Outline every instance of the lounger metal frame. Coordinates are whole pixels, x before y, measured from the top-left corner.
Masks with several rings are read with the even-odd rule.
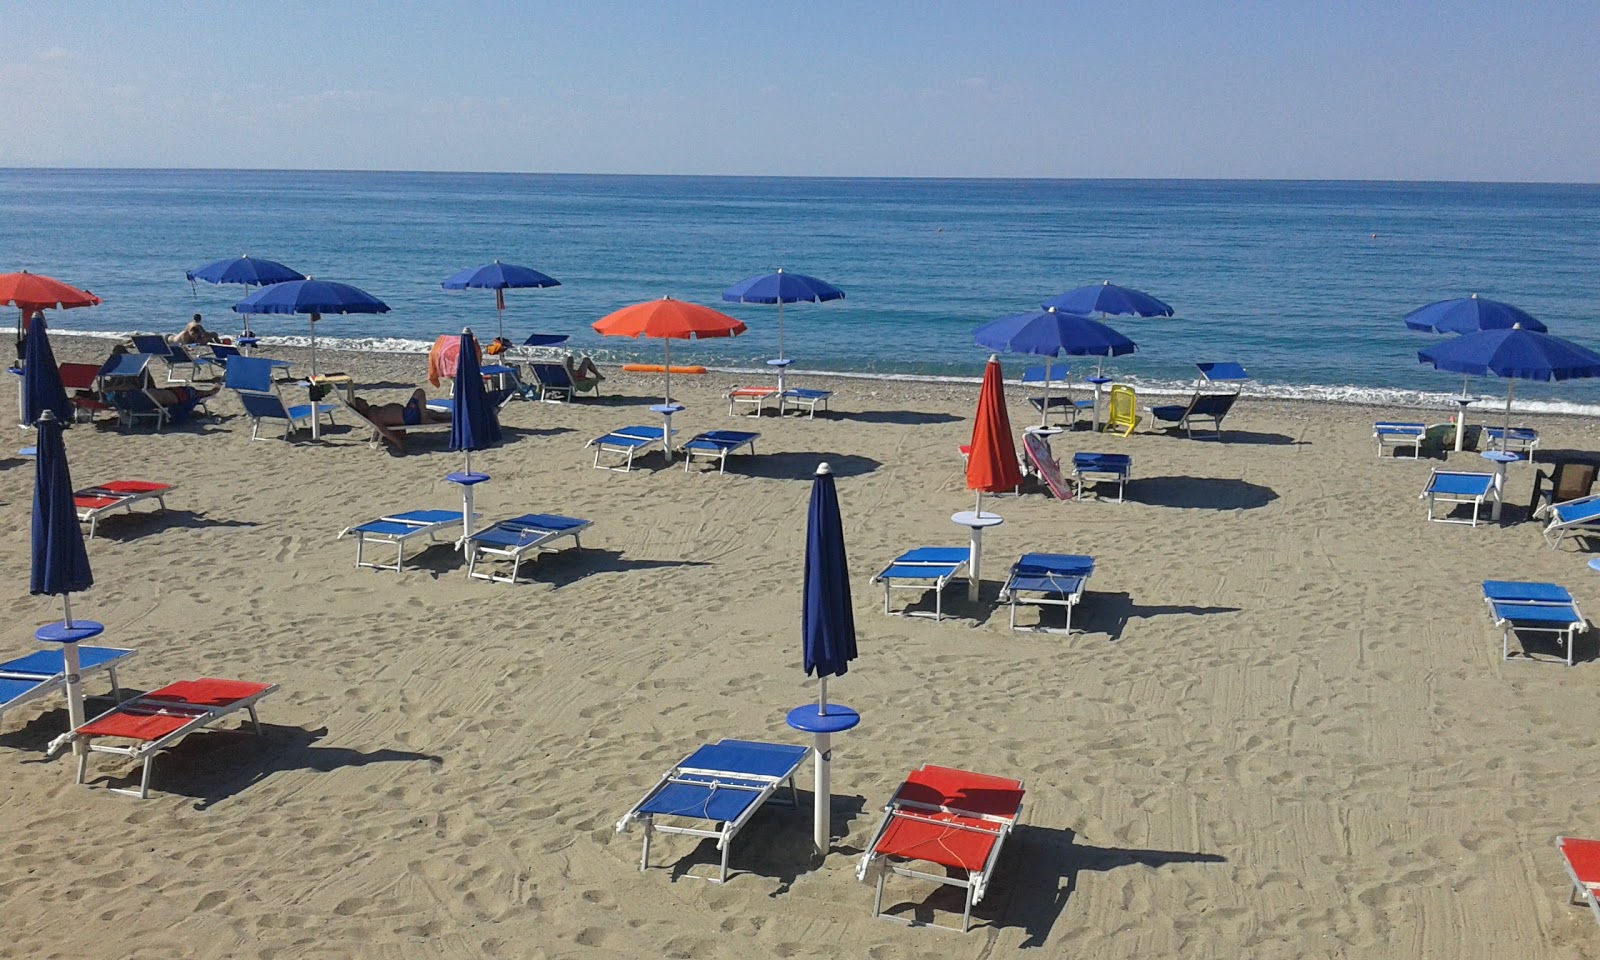
[[[121,491],[100,486],[74,491],[74,498],[82,497],[102,499],[109,498],[115,502],[94,506],[80,506],[76,507],[79,523],[89,523],[88,540],[96,536],[99,519],[107,513],[121,509],[132,513],[134,504],[141,501],[153,499],[158,502],[158,511],[166,510],[165,494],[177,488],[172,484],[162,484],[160,489],[133,492]]]
[[[1026,629],[1035,632],[1072,634],[1071,618],[1074,607],[1081,601],[1087,582],[1093,571],[1094,558],[1084,555],[1026,555],[1013,566],[999,596],[999,602],[1009,604],[1009,624],[1011,632],[1017,632],[1016,609],[1019,604],[1042,607],[1055,606],[1065,609],[1066,624],[1063,630],[1055,631],[1041,625]],[[1030,563],[1029,557],[1052,558],[1065,568],[1071,562],[1082,562],[1077,567],[1081,572],[1050,569],[1049,565],[1041,560]],[[1032,581],[1045,581],[1049,585],[1018,582],[1026,579]],[[1033,594],[1025,599],[1023,593]]]
[[[780,395],[779,408],[779,416],[785,416],[789,404],[793,404],[797,410],[804,405],[808,411],[808,419],[814,419],[817,407],[820,403],[824,410],[828,410],[832,392],[800,388],[787,389]]]
[[[421,536],[426,536],[431,544],[441,542],[436,535],[440,532],[463,524],[463,514],[459,511],[433,510],[420,510],[387,515],[347,527],[338,534],[339,539],[354,535],[356,542],[355,566],[402,572],[404,551],[407,542]],[[363,555],[364,546],[369,541],[393,544],[398,552],[394,564],[365,561]],[[386,529],[383,525],[396,525]],[[474,519],[481,515],[474,513]]]
[[[700,433],[680,444],[678,450],[684,457],[685,471],[690,472],[695,458],[717,462],[719,475],[724,474],[729,454],[746,447],[750,456],[756,455],[755,443],[760,434],[735,431],[719,431]]]
[[[88,760],[92,753],[104,753],[127,757],[141,763],[140,787],[136,790],[129,788],[109,788],[112,792],[147,799],[150,780],[156,756],[186,736],[205,728],[231,714],[245,709],[257,736],[262,735],[255,703],[280,689],[277,684],[270,684],[256,693],[216,706],[199,705],[144,696],[131,698],[90,721],[85,727],[115,714],[165,715],[189,718],[183,725],[160,737],[149,741],[139,741],[126,746],[109,745],[95,742],[95,737],[71,732],[51,744],[52,751],[75,740],[85,740],[85,749],[78,758],[76,784],[85,783]]]
[[[1529,427],[1513,426],[1508,434],[1503,426],[1484,426],[1485,443],[1492,449],[1522,453],[1531,460],[1533,452],[1539,445],[1539,435],[1537,430]]]
[[[1414,449],[1412,459],[1419,459],[1427,430],[1426,425],[1421,423],[1384,421],[1375,423],[1373,435],[1377,445],[1377,455],[1381,460],[1386,446],[1394,449],[1390,459],[1399,459],[1399,447],[1410,446]]]
[[[1558,548],[1566,536],[1600,536],[1600,495],[1593,495],[1551,505],[1547,508],[1550,520],[1541,533],[1552,549]],[[1563,519],[1560,512],[1566,508],[1578,509],[1582,507],[1593,508],[1569,519]]]
[[[1557,584],[1537,583],[1530,584],[1500,581],[1485,581],[1483,585],[1484,597],[1493,624],[1502,630],[1502,660],[1510,660],[1509,642],[1513,633],[1518,632],[1553,634],[1564,648],[1566,666],[1572,666],[1576,636],[1588,630],[1588,622],[1569,592]],[[1531,592],[1490,588],[1490,584],[1500,584],[1515,587],[1550,588]],[[1523,659],[1534,663],[1534,658],[1523,648]]]
[[[590,441],[588,445],[595,447],[594,468],[618,472],[630,472],[634,458],[647,452],[656,443],[664,444],[670,441],[663,436],[664,427],[639,425],[621,428]],[[599,459],[606,453],[625,455],[624,464],[613,466],[600,466]]]
[[[1082,501],[1085,481],[1115,480],[1118,491],[1114,502],[1120,503],[1124,501],[1125,486],[1132,473],[1132,461],[1129,455],[1079,452],[1074,454],[1072,474],[1076,499]]]
[[[879,573],[873,576],[871,583],[883,582],[885,601],[885,614],[891,613],[890,591],[894,589],[913,590],[925,592],[930,588],[928,581],[933,581],[931,587],[935,597],[934,620],[942,621],[942,596],[944,587],[956,579],[965,568],[970,560],[969,548],[924,548],[909,551],[894,560]],[[930,560],[906,559],[924,550],[947,550],[953,551],[960,550],[962,555],[960,560]],[[929,572],[921,575],[903,572],[890,575],[890,570],[909,568],[925,568]],[[908,616],[917,615],[908,609],[903,609],[900,614]],[[913,582],[902,585],[895,584],[895,580],[908,580]]]
[[[466,538],[464,544],[467,557],[467,577],[511,584],[522,582],[519,578],[520,565],[529,554],[535,557],[544,552],[557,552],[558,548],[549,545],[554,542],[569,536],[573,539],[572,549],[581,549],[581,533],[593,525],[593,521],[553,515],[529,515],[499,522]],[[512,568],[508,575],[500,576],[476,570],[478,563],[485,558],[510,561]],[[496,544],[485,542],[482,537],[496,530],[517,533],[517,542],[509,544]],[[540,526],[537,520],[543,516],[570,522],[559,527]]]
[[[652,839],[655,832],[714,839],[721,856],[719,876],[698,878],[717,883],[726,883],[731,842],[753,815],[774,798],[780,788],[787,783],[789,790],[789,799],[773,801],[784,806],[799,808],[795,779],[798,769],[810,753],[802,750],[796,757],[786,775],[776,776],[682,766],[682,761],[664,774],[615,826],[616,833],[624,833],[634,821],[643,824],[643,839],[640,867],[641,873],[646,872]],[[735,820],[718,822],[716,830],[654,822],[657,814],[640,812],[642,808],[666,787],[673,784],[748,792],[756,795],[756,799],[747,805]]]
[[[782,414],[782,397],[780,391],[775,387],[736,386],[723,395],[728,402],[728,416],[735,416],[736,405],[746,405],[755,407],[754,416],[761,417],[765,404],[769,400],[777,401],[779,409],[777,413]]]
[[[31,657],[22,657],[0,664],[0,680],[31,682],[35,685],[22,691],[10,700],[0,701],[0,723],[6,711],[66,689],[64,666],[62,670],[49,673],[19,668]],[[107,671],[112,687],[113,698],[120,703],[122,697],[116,667],[136,656],[136,650],[121,648],[95,648],[79,645],[80,658],[91,649],[115,651],[117,655],[101,662],[80,664],[80,679],[101,671]]]
[[[1477,525],[1483,505],[1490,500],[1499,501],[1499,491],[1494,482],[1494,475],[1485,473],[1443,470],[1432,468],[1428,482],[1418,499],[1426,499],[1428,503],[1427,520],[1437,522]],[[1481,494],[1473,494],[1439,491],[1432,489],[1437,477],[1478,477],[1489,481],[1486,491]],[[1435,515],[1435,508],[1438,503],[1453,504],[1471,503],[1473,507],[1472,517],[1468,519],[1458,519],[1445,515]]]

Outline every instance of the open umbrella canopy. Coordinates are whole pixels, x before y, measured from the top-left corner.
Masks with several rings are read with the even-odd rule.
[[[41,314],[30,323],[25,339],[22,385],[23,421],[25,425],[33,425],[47,409],[60,424],[71,423],[73,408],[66,394],[47,334],[46,324]]]
[[[1173,317],[1174,311],[1168,304],[1150,295],[1137,290],[1118,286],[1106,281],[1099,285],[1085,285],[1045,300],[1041,306],[1075,314],[1131,315],[1145,317]]]
[[[1037,355],[1120,356],[1136,352],[1137,346],[1133,341],[1101,322],[1082,315],[1053,308],[1016,315],[991,322],[973,333],[974,340],[979,346],[1003,352]]]
[[[0,306],[6,305],[17,306],[25,311],[49,308],[69,308],[98,305],[103,301],[97,296],[49,277],[24,271],[15,273],[0,274]]]
[[[743,322],[713,309],[693,303],[664,297],[622,308],[593,323],[592,328],[601,335],[671,339],[684,339],[734,336],[745,332],[748,328]]]
[[[1485,330],[1516,328],[1540,333],[1548,332],[1546,326],[1526,312],[1512,305],[1479,297],[1474,294],[1469,297],[1440,300],[1418,308],[1405,315],[1404,324],[1411,329],[1437,333],[1469,333]]]
[[[441,286],[448,290],[477,289],[539,288],[559,286],[559,281],[535,270],[526,267],[494,260],[490,263],[462,270],[442,281]]]
[[[825,281],[804,274],[792,273],[780,269],[773,273],[751,276],[732,285],[722,292],[722,300],[732,302],[774,304],[798,302],[822,302],[845,298],[844,291]]]
[[[1419,362],[1432,364],[1436,369],[1471,375],[1493,374],[1500,377],[1544,381],[1600,377],[1600,354],[1572,342],[1544,333],[1514,327],[1464,334],[1417,352]]]
[[[997,357],[991,356],[986,365],[975,414],[966,474],[967,489],[979,491],[978,511],[981,512],[981,496],[982,492],[997,493],[1017,489],[1022,479],[1004,396],[1002,367]]]
[[[306,279],[304,275],[294,269],[272,260],[242,255],[214,261],[185,273],[189,281],[202,281],[215,284],[239,284],[245,286],[262,286]]]
[[[802,631],[802,654],[804,673],[821,677],[844,675],[850,661],[858,655],[849,577],[841,518],[833,474],[826,463],[819,466],[814,478],[808,513],[803,581]]]
[[[384,302],[360,289],[348,284],[307,278],[268,285],[233,305],[234,312],[257,314],[376,314],[389,312],[389,308]]]
[[[94,583],[78,519],[73,488],[62,435],[66,425],[51,414],[41,416],[37,422],[32,527],[30,594],[60,596],[85,590]]]

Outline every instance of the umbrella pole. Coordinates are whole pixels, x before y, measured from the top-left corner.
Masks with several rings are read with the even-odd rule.
[[[310,378],[311,388],[309,392],[311,399],[311,434],[314,441],[320,441],[320,402],[316,397],[315,389],[317,376],[316,361],[316,345],[315,324],[317,320],[317,314],[312,314],[309,322],[310,340]]]
[[[670,385],[671,376],[670,349],[670,337],[664,337],[664,398],[662,410],[663,422],[663,446],[666,462],[670,465],[672,461],[672,403]]]
[[[814,736],[815,761],[814,784],[814,844],[818,853],[825,856],[829,850],[831,837],[831,734],[817,732]],[[827,716],[827,676],[822,674],[819,678],[818,716]]]
[[[784,303],[780,296],[778,303],[778,359],[782,360],[784,356],[783,321],[783,315]]]
[[[74,641],[63,643],[65,685],[69,719],[69,729],[75,731],[85,723],[84,703],[81,682],[81,665],[78,644]],[[63,594],[64,626],[70,629],[72,625],[72,619],[69,594]],[[85,752],[85,746],[82,740],[74,739],[72,744],[74,756],[81,757]]]
[[[1514,380],[1508,379],[1507,399],[1506,403],[1504,431],[1501,439],[1500,450],[1504,453],[1507,449],[1511,427],[1512,401],[1514,386]]]
[[[503,289],[496,288],[496,301],[498,328],[498,335],[497,339],[503,339],[504,335],[503,322],[504,309],[505,309]]]
[[[1048,417],[1050,393],[1051,373],[1051,357],[1047,354],[1045,366],[1045,375],[1043,405],[1040,426],[1043,428],[1048,426]]]

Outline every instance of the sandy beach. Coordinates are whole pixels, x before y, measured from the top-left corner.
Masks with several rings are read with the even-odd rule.
[[[1223,444],[1146,431],[1124,438],[1068,431],[1053,448],[1130,453],[1135,464],[1126,502],[1057,502],[1036,490],[987,502],[1006,522],[986,535],[982,601],[948,590],[945,621],[886,613],[872,574],[909,547],[966,543],[950,514],[972,508],[956,446],[968,440],[977,386],[805,377],[836,391],[827,416],[730,420],[721,397],[736,376],[676,377],[680,430],[756,429],[759,457],[730,460],[727,476],[650,456],[628,475],[594,470],[586,442],[612,428],[651,421],[660,379],[608,372],[600,400],[507,405],[507,442],[473,459],[492,478],[476,495],[486,520],[544,511],[595,520],[581,551],[542,556],[525,586],[467,581],[459,555],[436,545],[397,573],[355,568],[343,527],[396,510],[460,507],[445,433],[415,434],[407,456],[374,449],[344,415],[321,443],[254,441],[235,398],[219,394],[212,419],[152,433],[81,424],[66,436],[76,485],[130,477],[177,483],[166,512],[109,517],[89,547],[97,584],[73,600],[76,613],[105,623],[104,643],[138,649],[121,680],[137,692],[200,675],[276,682],[256,739],[231,720],[162,756],[145,802],[104,790],[131,782],[132,764],[93,757],[89,787],[74,785],[71,758],[45,759],[44,747],[67,723],[60,698],[6,714],[0,733],[6,830],[0,833],[1,957],[832,957],[979,958],[1038,948],[1038,956],[1274,958],[1600,958],[1600,928],[1568,898],[1556,835],[1596,836],[1597,633],[1579,639],[1576,666],[1503,659],[1478,586],[1483,578],[1554,580],[1600,611],[1600,582],[1573,545],[1551,551],[1526,517],[1533,467],[1511,465],[1504,525],[1429,524],[1417,496],[1437,460],[1378,460],[1371,425],[1408,411],[1242,400]],[[681,875],[715,866],[712,844],[661,836],[642,875],[639,832],[616,834],[613,824],[671,764],[700,744],[728,737],[802,743],[783,713],[815,696],[799,665],[800,580],[811,473],[825,459],[838,475],[861,656],[830,691],[864,720],[834,742],[834,853],[810,857],[810,763],[801,769],[799,811],[764,809],[736,839],[724,886]],[[1026,810],[968,936],[878,921],[854,869],[886,800],[909,770],[928,762],[1024,779]],[[1009,563],[1026,551],[1093,554],[1098,563],[1070,635],[1011,632],[995,599]],[[32,465],[13,456],[0,473],[0,504],[13,528],[0,553],[16,575],[0,612],[16,619],[5,657],[33,652],[32,628],[59,616],[58,601],[25,593]],[[349,371],[377,399],[399,399],[425,376],[421,356],[321,352],[319,367]],[[954,892],[899,880],[884,898],[899,916],[959,920]],[[1543,450],[1600,450],[1592,420],[1518,416],[1543,433]],[[59,359],[99,361],[105,342],[58,337]],[[1007,391],[1017,431],[1035,416],[1015,385]],[[91,713],[109,706],[103,675],[90,681]],[[1469,452],[1452,469],[1489,469]]]

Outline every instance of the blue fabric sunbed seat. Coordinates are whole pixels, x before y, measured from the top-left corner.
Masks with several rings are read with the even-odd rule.
[[[1072,478],[1075,484],[1075,496],[1081,500],[1085,483],[1091,481],[1109,480],[1117,482],[1117,495],[1114,502],[1122,502],[1126,483],[1131,474],[1131,456],[1124,454],[1081,452],[1074,452]]]
[[[698,434],[680,445],[679,449],[685,456],[685,470],[689,471],[696,458],[715,461],[718,465],[720,474],[724,474],[728,455],[746,447],[750,455],[755,455],[755,441],[760,438],[760,433],[728,430],[713,430]]]
[[[883,582],[886,614],[891,612],[890,593],[891,589],[933,590],[935,601],[934,620],[942,620],[942,590],[964,570],[970,558],[969,547],[922,547],[903,553],[871,579],[873,583]]]
[[[1464,523],[1475,526],[1479,519],[1480,511],[1485,501],[1498,499],[1493,474],[1485,473],[1444,471],[1436,468],[1431,473],[1427,484],[1418,498],[1428,500],[1428,520],[1451,523]],[[1448,504],[1451,510],[1455,504],[1471,503],[1473,508],[1471,519],[1458,519],[1446,514],[1435,515],[1436,504]]]
[[[1427,426],[1419,422],[1376,422],[1374,426],[1374,438],[1377,444],[1378,455],[1381,459],[1386,448],[1393,448],[1392,457],[1398,458],[1400,447],[1412,447],[1414,459],[1420,458],[1421,450],[1427,431]]]
[[[1094,558],[1084,555],[1066,555],[1042,553],[1025,554],[1012,567],[1007,581],[1002,589],[999,600],[1010,606],[1010,630],[1016,631],[1016,608],[1020,604],[1063,607],[1067,618],[1063,632],[1070,634],[1072,610],[1081,599],[1086,583],[1094,569]],[[1042,632],[1051,632],[1040,626],[1032,629]]]
[[[1021,379],[1024,384],[1045,383],[1047,391],[1054,384],[1061,384],[1061,393],[1052,393],[1048,396],[1029,396],[1028,401],[1047,423],[1050,412],[1063,414],[1062,422],[1075,427],[1079,413],[1092,413],[1095,405],[1093,398],[1076,399],[1071,396],[1065,378],[1070,368],[1064,365],[1049,368],[1050,379],[1046,379],[1046,366],[1039,365],[1026,368]]]
[[[804,406],[808,411],[808,417],[814,419],[816,409],[819,404],[827,411],[828,402],[831,397],[831,391],[799,388],[785,390],[782,394],[779,403],[779,416],[784,415],[788,406],[792,404],[798,409]]]
[[[1154,419],[1184,430],[1190,438],[1194,438],[1194,430],[1197,420],[1210,422],[1212,439],[1222,439],[1221,423],[1239,397],[1243,382],[1251,378],[1241,365],[1235,362],[1208,362],[1196,364],[1202,375],[1188,404],[1168,405],[1153,407],[1151,413]],[[1235,388],[1226,392],[1206,392],[1207,386],[1219,383],[1233,383]]]
[[[353,536],[356,540],[356,566],[390,570],[391,564],[364,561],[363,550],[368,541],[393,544],[398,552],[392,567],[397,573],[403,569],[403,558],[407,542],[425,537],[430,543],[439,542],[438,534],[461,527],[464,514],[458,510],[413,510],[387,515],[349,527],[339,532],[338,539]]]
[[[506,583],[517,583],[520,566],[525,557],[558,550],[550,543],[567,537],[573,538],[573,549],[581,549],[580,533],[591,526],[593,521],[550,514],[530,514],[499,522],[466,538],[467,570],[468,577]],[[505,576],[476,569],[484,560],[503,560],[511,562],[511,572]]]
[[[1537,430],[1527,427],[1512,427],[1508,430],[1504,427],[1486,426],[1484,430],[1489,448],[1522,453],[1531,455],[1539,443],[1539,435]]]
[[[1542,533],[1552,548],[1558,547],[1567,536],[1600,536],[1600,496],[1588,496],[1556,504],[1549,508],[1549,522]]]
[[[664,449],[664,428],[660,426],[636,425],[618,429],[590,441],[588,445],[595,448],[594,468],[623,472],[631,471],[633,460],[654,445],[662,444]],[[602,467],[599,462],[602,455],[610,453],[626,457],[622,464]]]
[[[668,770],[648,793],[615,825],[619,834],[635,822],[643,824],[643,847],[640,863],[641,873],[647,869],[652,835],[657,832],[715,839],[721,856],[719,876],[705,878],[721,883],[727,879],[730,843],[756,812],[787,783],[789,796],[784,805],[798,807],[794,778],[797,770],[811,750],[806,747],[728,739],[702,746]],[[656,822],[657,816],[684,819],[708,825],[684,825]]]
[[[65,657],[59,648],[41,650],[0,664],[0,721],[7,710],[54,693],[65,691]],[[80,677],[104,670],[109,674],[114,698],[120,700],[121,694],[116,671],[118,666],[134,657],[135,650],[81,645],[78,649],[80,662]]]
[[[1484,596],[1494,623],[1503,630],[1503,659],[1510,659],[1509,642],[1513,632],[1552,633],[1565,649],[1566,665],[1573,665],[1573,646],[1577,634],[1588,630],[1588,624],[1567,588],[1551,583],[1485,580],[1482,584]],[[1523,655],[1532,660],[1524,645]]]

